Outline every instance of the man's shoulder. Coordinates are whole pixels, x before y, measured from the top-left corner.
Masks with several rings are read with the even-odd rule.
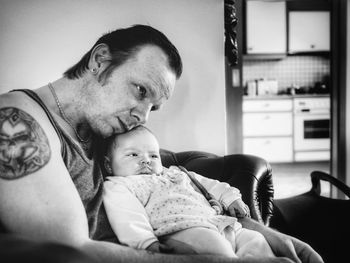
[[[12,109],[21,112],[25,112],[23,113],[28,114],[40,123],[41,121],[46,122],[47,120],[47,116],[42,106],[40,106],[38,102],[31,98],[26,94],[23,92],[18,91],[14,92],[10,92],[6,93],[0,95],[0,111],[4,111]]]
[[[1,174],[0,178],[10,180],[19,178],[38,171],[50,161],[51,157],[51,145],[56,144],[53,136],[51,136],[52,132],[47,124],[46,117],[37,109],[33,102],[18,94],[7,93],[1,96],[0,101],[0,139],[1,143],[0,150],[0,168]]]
[[[0,95],[0,128],[3,132],[6,131],[8,136],[12,136],[20,134],[19,131],[26,132],[33,134],[41,135],[48,138],[48,139],[52,145],[56,145],[59,147],[59,142],[58,137],[53,125],[43,107],[38,104],[38,103],[23,92],[11,92]]]
[[[0,94],[0,104],[2,108],[3,106],[3,105],[15,103],[18,101],[18,92],[8,92]]]
[[[28,111],[34,111],[35,109],[40,107],[38,104],[27,95],[23,92],[18,91],[16,92],[10,92],[4,93],[0,95],[0,108],[4,108],[9,107],[16,108]]]

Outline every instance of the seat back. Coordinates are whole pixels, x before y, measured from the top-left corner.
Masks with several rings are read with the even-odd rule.
[[[235,154],[223,156],[218,156],[214,154],[205,152],[198,151],[174,152],[162,149],[161,152],[161,158],[164,166],[168,167],[171,165],[179,165],[184,166],[188,171],[193,171],[206,177],[228,183],[233,186],[239,189],[242,195],[242,199],[250,208],[252,218],[257,220],[269,226],[269,221],[272,214],[273,204],[273,196],[274,192],[273,187],[271,169],[270,165],[263,159],[255,156],[242,154]]]

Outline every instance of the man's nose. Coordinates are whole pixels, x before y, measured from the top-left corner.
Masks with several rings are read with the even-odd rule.
[[[137,120],[138,124],[143,124],[147,122],[152,106],[151,104],[147,104],[145,105],[139,105],[135,108],[132,111],[132,116]]]

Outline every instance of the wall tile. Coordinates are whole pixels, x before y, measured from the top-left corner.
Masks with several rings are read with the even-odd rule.
[[[329,76],[330,72],[330,61],[328,58],[317,56],[288,56],[287,58],[280,60],[256,60],[244,61],[243,66],[243,85],[246,86],[248,81],[264,78],[267,79],[277,79],[279,86],[279,91],[282,91],[293,84],[302,87],[313,87],[316,82],[322,81],[325,76]]]

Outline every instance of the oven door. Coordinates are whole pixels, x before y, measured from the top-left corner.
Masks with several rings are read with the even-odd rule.
[[[294,124],[294,147],[295,151],[305,151],[326,150],[330,150],[330,115],[326,113],[322,114],[314,114],[306,113],[304,114],[299,114],[295,115]]]

